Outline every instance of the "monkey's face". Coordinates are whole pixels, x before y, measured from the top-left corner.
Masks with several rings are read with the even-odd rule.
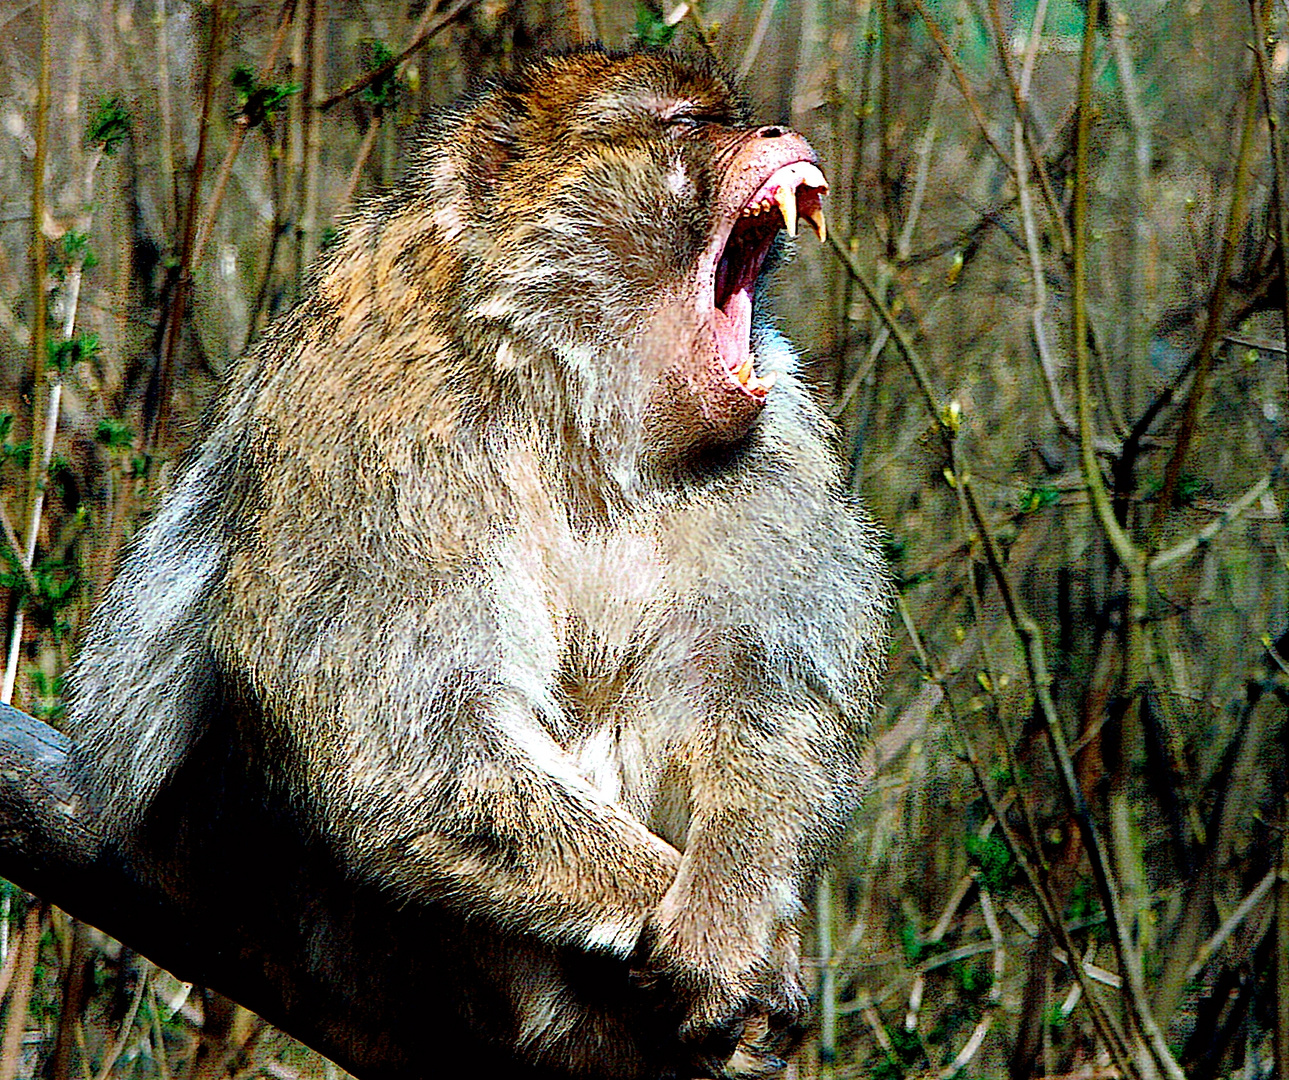
[[[590,52],[543,60],[488,96],[465,119],[472,249],[482,264],[474,310],[501,321],[519,338],[542,343],[575,375],[586,393],[636,404],[649,444],[669,454],[702,444],[736,440],[747,432],[772,389],[772,376],[756,371],[752,326],[757,286],[781,228],[794,235],[802,219],[824,237],[821,197],[828,187],[804,138],[780,127],[748,127],[745,111],[723,79],[708,66],[650,53],[615,57]]]

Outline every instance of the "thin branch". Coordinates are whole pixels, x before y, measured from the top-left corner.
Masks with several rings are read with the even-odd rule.
[[[1275,470],[1259,480],[1243,494],[1224,508],[1217,518],[1194,535],[1172,547],[1153,556],[1148,563],[1148,569],[1153,572],[1168,566],[1188,556],[1197,549],[1207,546],[1217,534],[1235,521],[1242,513],[1259,500],[1275,481],[1289,469],[1289,450],[1282,456]]]
[[[133,1028],[135,1018],[145,991],[149,985],[148,972],[144,970],[138,973],[138,979],[133,998],[119,1029],[117,1036],[104,1058],[95,1080],[108,1080],[117,1061],[124,1049]],[[141,964],[147,964],[141,959]]]
[[[1092,107],[1091,93],[1095,36],[1095,13],[1099,5],[1091,4],[1086,21],[1080,69],[1074,188],[1073,278],[1072,315],[1077,377],[1077,406],[1082,466],[1086,486],[1098,521],[1116,555],[1131,575],[1139,576],[1145,559],[1118,522],[1103,480],[1095,452],[1091,413],[1090,366],[1087,308],[1089,151],[1091,134]]]
[[[326,58],[325,39],[325,0],[307,0],[305,7],[306,65],[304,83],[307,106],[303,114],[301,191],[297,227],[297,292],[318,251],[320,231],[319,224],[319,177],[321,161],[321,109],[310,107],[321,93]]]
[[[1278,111],[1273,100],[1267,44],[1269,35],[1270,0],[1266,0],[1260,5],[1259,0],[1248,0],[1253,24],[1254,52],[1266,120],[1273,167],[1273,185],[1272,196],[1275,213],[1277,237],[1280,255],[1281,315],[1285,339],[1289,342],[1289,209],[1286,185],[1289,181],[1286,170],[1283,142],[1280,136]],[[1289,353],[1286,357],[1286,371],[1289,375]]]
[[[205,214],[187,261],[188,269],[199,264],[215,222],[235,162],[250,126],[250,117],[244,113],[237,117],[211,193],[206,200],[207,205]],[[278,24],[267,55],[259,68],[258,79],[260,83],[267,82],[271,77],[287,32],[294,18],[296,0],[285,0],[279,15]]]
[[[1043,920],[1056,942],[1072,956],[1078,955],[1047,882],[1047,868],[1040,848],[1034,849],[1038,859],[1037,867],[1030,859],[1024,847],[1007,822],[1005,809],[996,798],[972,739],[958,717],[952,697],[945,690],[944,701],[949,709],[955,734],[963,746],[968,763],[1007,848],[1024,876],[1038,904]],[[1094,1023],[1113,1060],[1123,1075],[1141,1080],[1141,1075],[1128,1051],[1127,1042],[1114,1019],[1092,992],[1081,966],[1076,964],[1071,968],[1087,999]],[[910,627],[910,631],[920,655],[927,655],[915,628]],[[929,668],[928,674],[936,683],[941,683],[941,677]],[[987,545],[992,547],[992,538]]]
[[[816,933],[819,962],[818,1006],[819,1016],[819,1049],[818,1054],[821,1080],[832,1080],[836,1058],[837,998],[837,968],[834,962],[833,948],[832,877],[828,871],[820,877],[816,893]]]
[[[32,270],[31,363],[36,399],[33,415],[32,446],[39,442],[37,424],[44,413],[45,373],[47,358],[47,257],[43,227],[45,212],[45,184],[48,155],[48,114],[50,106],[50,19],[49,0],[41,0],[39,7],[40,48],[34,137],[35,145],[31,199],[31,264]],[[27,508],[28,518],[43,480],[37,458],[33,455],[29,468]]]
[[[0,500],[0,527],[3,531],[4,537],[17,559],[20,572],[29,591],[35,593],[39,591],[39,587],[30,567],[23,558],[24,547],[19,540],[10,516],[5,508],[2,500]]]
[[[1228,220],[1222,240],[1220,259],[1192,383],[1179,423],[1175,447],[1165,469],[1163,487],[1152,518],[1152,531],[1157,538],[1165,516],[1171,507],[1177,484],[1193,438],[1220,330],[1234,259],[1243,225],[1245,202],[1256,123],[1260,81],[1256,69],[1251,73],[1245,96],[1245,107]]]
[[[1271,869],[1244,899],[1211,937],[1198,947],[1195,959],[1187,970],[1186,977],[1188,981],[1198,976],[1204,969],[1214,954],[1241,923],[1271,890],[1277,879],[1278,869]]]
[[[881,297],[876,288],[860,267],[856,255],[848,250],[835,235],[829,235],[829,242],[836,254],[841,258],[847,269],[894,338],[913,374],[916,382],[932,415],[939,420],[941,411],[941,397],[933,387],[927,365],[916,348],[904,327],[900,324]]]
[[[954,1059],[937,1074],[940,1080],[948,1080],[962,1071],[979,1050],[994,1020],[994,1011],[990,1010],[978,1023],[967,1041]]]
[[[914,5],[942,55],[952,70],[961,92],[986,141],[1005,168],[1012,173],[1014,167],[1010,157],[997,141],[990,129],[982,108],[957,57],[938,22],[923,0],[913,0]]]
[[[54,399],[55,417],[57,413],[57,395],[46,383],[47,344],[47,260],[43,226],[45,207],[44,189],[48,150],[48,116],[50,101],[50,21],[49,0],[41,0],[39,7],[40,48],[35,126],[35,143],[31,203],[31,254],[33,305],[31,338],[33,383],[35,390],[32,417],[32,449],[43,442],[46,434],[41,425],[49,410],[49,400]],[[18,550],[28,570],[32,560],[25,555],[28,548],[33,549],[39,527],[45,480],[45,465],[34,451],[29,465],[26,508],[28,545]],[[10,629],[3,683],[0,687],[0,702],[11,702],[24,626],[23,608],[20,604],[15,611]],[[0,1061],[0,1072],[6,1066]]]
[[[1051,354],[1046,327],[1047,299],[1046,278],[1041,249],[1030,198],[1028,179],[1023,160],[1025,135],[1022,112],[1023,102],[1017,89],[1017,115],[1014,121],[1013,148],[1016,158],[1017,191],[1030,267],[1033,292],[1033,305],[1030,312],[1036,352],[1053,415],[1066,435],[1077,441],[1078,435],[1077,423],[1061,391],[1055,358]],[[991,0],[991,7],[997,9],[997,0]],[[996,33],[1001,33],[1000,16],[996,16],[1000,21]]]
[[[997,545],[968,477],[958,479],[963,486],[991,571],[1003,600],[1006,613],[1022,646],[1038,706],[1068,802],[1076,820],[1108,918],[1129,1001],[1156,1063],[1173,1080],[1186,1080],[1151,1012],[1145,991],[1141,959],[1129,935],[1116,886],[1100,837],[1076,774],[1050,688],[1051,682],[1039,627],[1020,604],[1003,567]]]
[[[771,21],[775,7],[775,0],[762,0],[757,19],[737,71],[737,76],[740,81],[746,78],[756,59]]]
[[[146,455],[164,438],[174,360],[184,321],[191,266],[191,260],[197,229],[197,212],[204,169],[214,91],[215,74],[219,61],[224,30],[223,0],[212,0],[210,19],[211,37],[207,53],[207,64],[203,82],[202,103],[198,128],[198,144],[191,175],[178,265],[170,279],[171,293],[159,355],[155,395],[146,427],[143,449]]]
[[[924,202],[933,150],[938,135],[939,119],[948,88],[949,67],[945,64],[938,79],[927,121],[917,151],[917,164],[913,188],[909,203],[909,209],[896,243],[896,260],[901,263],[908,258],[913,236]]]
[[[175,177],[172,135],[173,125],[170,86],[170,63],[168,43],[168,14],[165,0],[157,0],[156,15],[156,80],[160,118],[159,154],[160,158],[162,187],[165,210],[163,221],[166,227],[178,230],[178,189]]]
[[[999,0],[989,0],[988,8],[993,25],[996,46],[1013,101],[1015,137],[1014,142],[1015,161],[1012,168],[1018,184],[1025,182],[1025,177],[1031,167],[1038,178],[1050,218],[1055,225],[1061,240],[1062,252],[1068,255],[1072,247],[1071,237],[1068,225],[1052,190],[1045,163],[1040,149],[1035,143],[1030,126],[1026,121],[1029,112],[1027,100],[1028,77],[1018,77],[1014,67],[1009,42],[1004,26]],[[1026,62],[1034,55],[1041,25],[1036,17]]]
[[[436,33],[448,25],[473,4],[476,0],[457,0],[440,14],[435,7],[427,8],[412,35],[411,43],[401,52],[348,85],[320,101],[312,104],[317,111],[326,111],[342,101],[360,92],[377,81],[385,78],[409,57],[427,44]]]

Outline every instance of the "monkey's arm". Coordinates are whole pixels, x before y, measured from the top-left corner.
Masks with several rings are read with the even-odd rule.
[[[248,668],[269,724],[288,730],[301,788],[319,825],[354,872],[404,900],[443,905],[550,943],[630,955],[648,913],[671,885],[680,856],[676,850],[585,779],[551,733],[565,723],[547,664],[559,652],[538,609],[498,611],[496,582],[466,583],[452,589],[442,604],[425,604],[422,590],[401,603],[382,603],[349,593],[344,611],[311,644],[278,660],[242,653],[238,662]]]
[[[445,904],[513,931],[549,942],[629,956],[647,917],[672,883],[680,857],[677,851],[618,806],[604,799],[574,772],[562,751],[533,722],[515,739],[516,726],[491,723],[485,713],[466,720],[480,740],[444,769],[429,763],[431,775],[394,758],[343,763],[321,783],[347,789],[348,811],[331,824],[336,840],[361,874],[403,896],[434,904]]]
[[[724,702],[714,703],[690,748],[691,815],[678,875],[651,919],[648,932],[657,962],[707,970],[713,984],[704,1008],[718,1013],[751,990],[766,993],[769,1005],[780,991],[782,948],[802,911],[806,891],[857,805],[868,776],[860,727],[808,686],[742,680],[731,671]]]
[[[786,1041],[772,1030],[793,1025],[805,1008],[798,975],[796,922],[814,879],[857,806],[871,770],[865,748],[886,652],[886,574],[874,550],[872,528],[845,500],[803,483],[779,486],[768,470],[744,486],[745,496],[731,508],[698,503],[673,533],[674,565],[687,569],[675,590],[689,599],[679,610],[696,612],[689,623],[711,629],[691,639],[690,648],[704,674],[700,691],[687,694],[695,706],[689,736],[682,749],[691,808],[677,877],[646,927],[640,962],[688,995],[691,1005],[686,1025],[700,1044],[708,1034],[744,1024],[739,1053],[753,1060],[745,1072],[727,1064],[728,1075],[761,1075]],[[752,1018],[772,1029],[752,1031]]]

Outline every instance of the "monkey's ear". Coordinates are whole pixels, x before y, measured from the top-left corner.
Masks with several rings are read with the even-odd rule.
[[[471,180],[485,188],[490,188],[508,165],[521,156],[520,135],[521,115],[516,103],[499,94],[474,111],[467,141],[467,151]]]

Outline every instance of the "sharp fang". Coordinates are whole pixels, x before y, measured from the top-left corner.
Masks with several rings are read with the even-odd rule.
[[[762,375],[758,376],[760,383],[761,390],[768,391],[774,385],[777,379],[777,373],[773,371],[769,371]]]
[[[809,221],[817,235],[821,243],[826,242],[827,230],[825,218],[821,207],[816,207],[811,213],[804,215],[805,220]]]
[[[734,372],[735,376],[741,384],[747,385],[749,380],[753,375],[753,362],[750,354]]]
[[[774,194],[774,199],[777,203],[782,214],[785,228],[791,238],[795,238],[797,233],[796,185],[790,178],[788,182],[777,187]]]

